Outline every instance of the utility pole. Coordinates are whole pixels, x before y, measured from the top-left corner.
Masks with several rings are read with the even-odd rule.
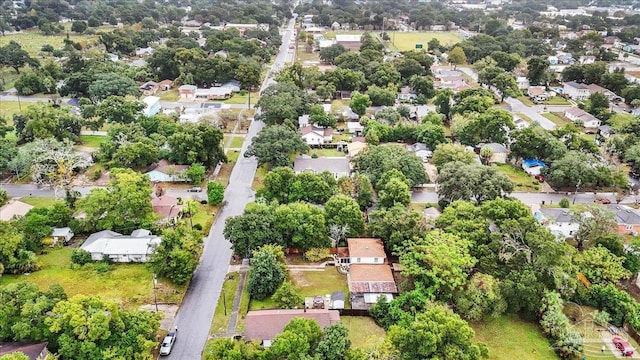
[[[227,316],[226,299],[226,295],[224,289],[224,284],[223,286],[222,292],[223,300],[224,312],[224,316]]]
[[[156,274],[153,274],[153,279],[152,279],[154,294],[155,310],[156,314],[158,311],[157,292],[157,287],[156,289],[157,281]]]

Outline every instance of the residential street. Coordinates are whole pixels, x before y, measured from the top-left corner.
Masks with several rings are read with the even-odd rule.
[[[194,360],[201,359],[216,305],[218,301],[223,282],[227,272],[231,255],[230,243],[223,236],[224,221],[231,216],[240,215],[248,202],[253,200],[253,192],[251,188],[258,161],[254,158],[244,158],[244,154],[252,139],[264,125],[262,122],[254,121],[251,125],[242,147],[239,158],[231,174],[230,181],[225,193],[227,204],[216,219],[212,227],[209,235],[205,240],[205,246],[200,265],[195,272],[189,288],[176,318],[176,325],[179,330],[179,335],[171,355],[166,359],[185,360]],[[271,69],[281,68],[286,60],[295,20],[291,20],[283,36],[283,43]],[[269,82],[265,80],[261,91]],[[266,76],[271,77],[272,70]]]
[[[517,99],[509,97],[504,100],[509,105],[511,113],[521,113],[532,120],[539,123],[541,127],[547,130],[554,130],[556,127],[555,123],[539,114],[535,107],[531,107],[527,106]]]

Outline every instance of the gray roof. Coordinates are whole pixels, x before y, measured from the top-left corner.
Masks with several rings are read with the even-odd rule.
[[[496,143],[480,143],[479,145],[478,143],[478,148],[480,148],[480,149],[485,146],[486,146],[490,147],[494,154],[495,153],[508,153],[508,149],[504,146],[502,144]]]
[[[317,173],[328,171],[332,173],[349,173],[350,170],[349,165],[349,161],[343,157],[334,157],[310,158],[297,157],[295,161],[294,166],[294,171],[297,173],[307,171],[311,171]]]
[[[640,214],[634,209],[624,205],[615,204],[611,204],[606,207],[615,213],[615,217],[616,223],[621,224],[626,224],[630,225],[635,224],[640,224]]]
[[[65,227],[63,228],[53,228],[51,237],[55,237],[66,236],[67,234],[72,233],[71,229],[69,227]]]
[[[106,255],[115,254],[150,254],[155,246],[160,245],[161,239],[157,236],[153,235],[147,230],[141,229],[133,232],[132,235],[123,235],[107,230],[92,234],[81,246],[82,249],[92,253],[102,253]]]
[[[612,128],[611,126],[607,125],[602,125],[598,128],[600,132],[602,132],[611,133],[613,129]]]
[[[104,230],[99,232],[91,234],[86,240],[83,245],[90,245],[96,241],[103,238],[110,238],[120,236],[122,235],[118,233],[113,231],[108,230]]]
[[[571,223],[573,220],[573,216],[569,209],[562,208],[541,208],[539,211],[549,220],[558,223]]]

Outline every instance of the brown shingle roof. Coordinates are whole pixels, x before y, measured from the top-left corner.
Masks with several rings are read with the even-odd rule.
[[[349,291],[353,293],[396,293],[398,292],[390,266],[386,265],[364,264],[351,264],[349,268],[348,281]]]
[[[47,353],[46,348],[48,343],[34,343],[10,342],[8,343],[0,343],[0,355],[7,355],[12,354],[18,352],[22,352],[32,360],[43,359],[42,355],[46,356]]]
[[[338,310],[318,309],[284,309],[282,310],[271,310],[249,311],[246,316],[246,323],[245,339],[250,340],[269,340],[275,338],[275,336],[283,332],[284,327],[295,318],[303,318],[315,320],[322,329],[340,321],[340,316]]]
[[[383,242],[379,239],[371,238],[351,238],[347,240],[349,249],[350,257],[371,257],[386,258]]]
[[[178,201],[177,198],[165,195],[153,198],[152,199],[152,208],[154,212],[160,219],[171,218],[176,218],[182,209],[182,205],[178,205]]]
[[[155,170],[162,173],[167,174],[171,171],[168,170],[172,167],[173,167],[173,172],[177,174],[178,173],[187,170],[191,166],[187,165],[179,165],[171,164],[168,160],[164,159],[163,159],[158,162],[158,163],[151,166],[147,171],[151,171]]]

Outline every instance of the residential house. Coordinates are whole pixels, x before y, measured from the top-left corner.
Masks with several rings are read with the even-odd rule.
[[[169,163],[169,160],[163,159],[158,162],[158,163],[151,166],[149,171],[145,173],[149,178],[151,182],[187,182],[188,178],[184,175],[184,171],[185,171],[190,167],[187,165],[177,165]]]
[[[442,212],[438,209],[434,207],[429,207],[422,211],[425,218],[428,222],[434,222],[437,218],[441,216]]]
[[[568,209],[562,208],[541,208],[534,212],[534,216],[537,220],[548,228],[550,232],[556,236],[560,240],[573,237],[579,228],[579,224],[574,220],[573,215]]]
[[[590,90],[588,86],[584,84],[571,81],[569,82],[565,82],[563,88],[563,94],[567,96],[573,100],[580,101],[586,100],[590,95]]]
[[[532,176],[539,175],[541,174],[541,170],[548,167],[547,164],[540,160],[536,159],[524,159],[522,162],[522,167],[524,171],[528,174]]]
[[[366,142],[352,141],[352,142],[347,144],[347,154],[349,158],[353,158],[354,157],[359,153],[363,151],[368,148],[368,144]]]
[[[532,86],[528,87],[527,92],[528,97],[534,101],[540,102],[545,101],[548,99],[549,95],[546,90],[546,86]]]
[[[319,309],[279,309],[277,310],[267,310],[249,311],[245,317],[245,329],[244,338],[248,341],[261,341],[265,347],[270,347],[272,341],[278,334],[282,333],[286,325],[293,319],[298,318],[312,319],[323,329],[340,321],[339,310]]]
[[[588,129],[596,129],[601,126],[601,121],[594,116],[577,107],[572,107],[567,109],[564,114],[567,118],[575,123],[582,123],[583,126]]]
[[[616,222],[617,226],[617,230],[618,234],[624,235],[631,234],[635,236],[640,233],[640,214],[637,210],[625,205],[615,204],[611,204],[606,206],[615,214],[614,218]]]
[[[628,44],[623,46],[623,51],[630,53],[639,54],[640,54],[640,45],[630,44]]]
[[[310,116],[309,114],[305,114],[298,117],[298,125],[300,128],[309,126],[310,124]]]
[[[335,21],[334,21],[331,26],[331,29],[334,30],[339,30],[341,28],[341,24]]]
[[[497,143],[480,143],[475,147],[476,153],[480,154],[483,147],[487,146],[492,150],[492,154],[488,161],[489,163],[493,163],[504,164],[507,162],[507,158],[509,151],[506,147],[501,144]]]
[[[136,56],[140,57],[153,55],[154,51],[155,50],[151,47],[148,47],[144,48],[139,48],[135,50],[135,52]]]
[[[294,172],[297,174],[305,172],[321,173],[325,171],[329,172],[337,179],[345,176],[349,176],[350,174],[349,160],[344,157],[322,157],[318,158],[302,157],[296,157],[294,164]]]
[[[397,289],[390,266],[389,266],[383,244],[380,239],[368,238],[351,238],[347,240],[348,248],[338,248],[339,255],[338,260],[340,264],[349,264],[348,269],[347,280],[350,293],[352,308],[366,309],[378,301],[379,297],[384,297],[389,301],[393,298],[393,294],[397,294]]]
[[[560,54],[560,53],[557,55],[558,63],[559,64],[571,65],[575,63],[575,60],[571,54],[565,53]]]
[[[616,36],[607,36],[603,38],[603,44],[610,45],[614,45],[615,48],[615,44],[620,42],[620,39]]]
[[[397,95],[397,100],[400,102],[406,102],[411,103],[417,100],[417,96],[413,90],[413,89],[407,86],[403,87],[402,87]]]
[[[347,121],[346,123],[347,127],[347,131],[351,134],[354,134],[354,136],[359,136],[363,135],[364,131],[364,126],[358,121]]]
[[[142,101],[145,105],[145,107],[142,112],[143,116],[149,117],[153,116],[159,113],[161,109],[160,98],[155,96],[148,96],[144,98],[143,97]]]
[[[414,153],[417,157],[421,158],[423,162],[428,162],[430,158],[431,158],[433,154],[426,144],[417,142],[411,145],[407,145],[406,148],[409,151]]]
[[[179,93],[179,97],[181,101],[191,101],[195,100],[196,93],[197,89],[197,86],[193,85],[181,85],[178,89]]]
[[[526,77],[522,77],[520,76],[516,78],[516,82],[519,90],[525,90],[529,88],[530,87],[530,83],[528,79]]]
[[[167,91],[174,87],[174,81],[166,79],[158,83],[158,85],[161,91]]]
[[[580,56],[579,61],[579,63],[583,65],[594,64],[596,59],[595,56]]]
[[[559,63],[558,57],[556,56],[549,56],[547,59],[550,65],[558,65]]]
[[[62,242],[65,246],[74,236],[74,234],[70,227],[64,227],[62,228],[53,228],[51,236],[53,240],[53,245],[57,244],[58,242]]]
[[[147,262],[154,250],[161,242],[161,238],[151,234],[149,230],[139,229],[134,231],[129,235],[124,235],[108,230],[106,230],[90,235],[80,248],[90,253],[93,261],[99,261],[106,257],[115,262]]]
[[[610,101],[616,102],[620,102],[624,100],[613,92],[607,89],[595,84],[589,84],[587,86],[590,92],[590,94],[596,93],[600,93],[604,95]]]
[[[218,100],[227,99],[231,97],[233,93],[232,89],[225,87],[219,86],[221,87],[214,87],[202,89],[198,87],[195,92],[195,100]]]
[[[361,34],[336,34],[336,43],[341,45],[348,50],[357,51],[360,49],[361,43]]]
[[[20,218],[26,215],[30,210],[34,208],[33,206],[20,201],[15,199],[10,199],[4,206],[0,207],[0,221],[9,221],[15,219]]]
[[[522,118],[522,117],[515,115],[513,115],[513,121],[516,129],[521,130],[526,128],[530,126],[530,123]]]
[[[302,139],[309,145],[321,145],[325,143],[331,143],[333,140],[333,129],[329,128],[322,128],[316,127],[312,125],[308,125],[299,129],[302,134]]]
[[[156,94],[159,89],[159,87],[158,83],[151,81],[149,81],[145,83],[141,85],[140,85],[139,89],[142,93],[143,95],[148,96]]]
[[[49,353],[47,347],[47,342],[39,343],[13,342],[2,342],[0,345],[0,356],[4,357],[6,355],[15,355],[19,353],[26,355],[29,360],[45,360]]]
[[[431,25],[430,27],[430,31],[436,31],[438,32],[445,31],[447,30],[446,25]]]
[[[183,206],[178,204],[178,199],[167,195],[162,195],[151,199],[152,207],[153,211],[156,215],[159,221],[165,223],[175,223],[179,218],[182,212]]]
[[[611,137],[614,133],[613,129],[611,126],[607,125],[601,125],[598,129],[598,133],[602,138],[607,139]]]

